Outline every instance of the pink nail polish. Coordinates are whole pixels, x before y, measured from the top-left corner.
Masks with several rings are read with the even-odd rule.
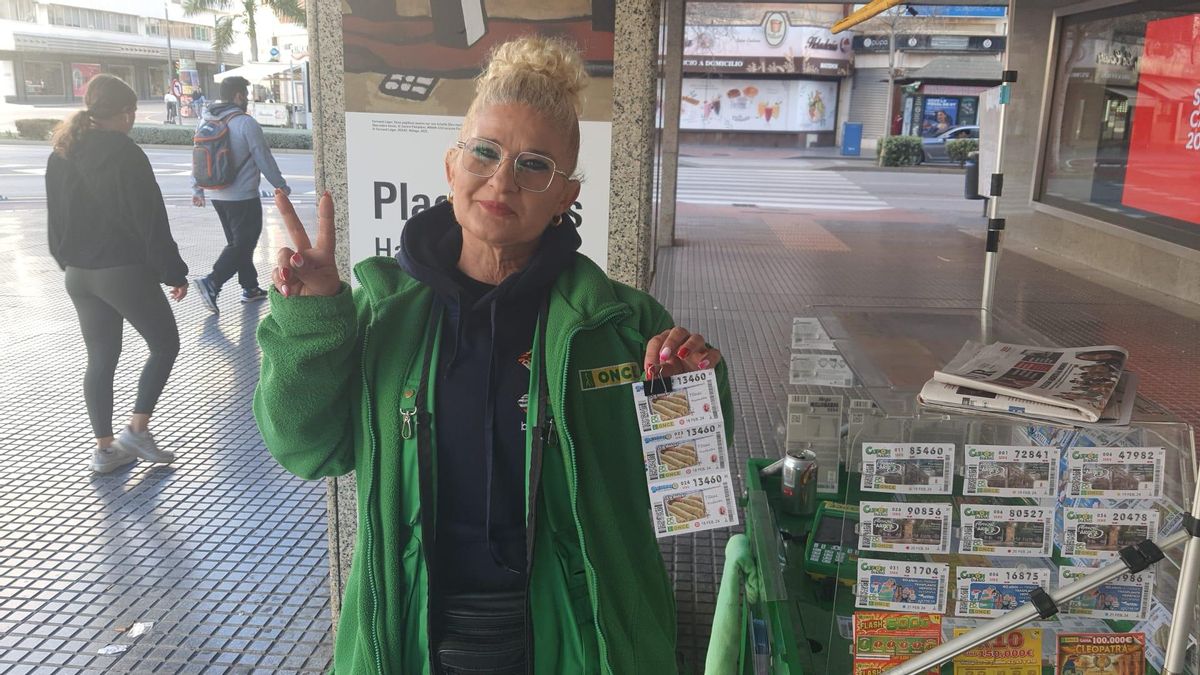
[[[284,281],[289,281],[291,277],[291,273],[290,269],[286,268],[280,268],[279,271],[280,278]]]
[[[288,297],[290,291],[289,286],[285,284],[280,287],[280,292],[284,297]]]
[[[304,263],[304,259],[298,252],[292,256],[290,260],[293,266],[301,268]]]
[[[710,360],[706,359],[701,361],[698,365],[699,369],[703,370],[709,368],[711,364],[710,365]]]
[[[669,361],[672,355],[671,350],[667,347],[663,347],[659,353],[659,358],[660,362]]]

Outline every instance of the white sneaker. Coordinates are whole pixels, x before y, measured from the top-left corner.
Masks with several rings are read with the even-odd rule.
[[[105,474],[137,461],[137,457],[114,443],[108,448],[95,448],[90,466],[91,470],[97,473]]]
[[[139,432],[134,432],[130,427],[126,427],[114,440],[114,445],[135,456],[153,463],[170,463],[175,459],[172,452],[161,450],[158,446],[149,431]]]

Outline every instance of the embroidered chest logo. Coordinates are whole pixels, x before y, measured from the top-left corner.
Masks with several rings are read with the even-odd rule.
[[[627,384],[637,381],[639,376],[639,364],[632,362],[591,369],[583,369],[579,371],[581,389],[585,391]]]
[[[531,351],[527,351],[520,355],[517,360],[519,364],[523,365],[527,370],[531,370],[532,353]],[[527,392],[519,397],[518,404],[523,413],[528,413],[528,406],[529,396]]]

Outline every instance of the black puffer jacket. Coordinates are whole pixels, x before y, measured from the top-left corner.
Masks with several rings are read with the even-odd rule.
[[[154,270],[159,281],[170,286],[185,286],[188,269],[172,236],[161,192],[146,154],[124,133],[91,129],[78,141],[67,159],[53,152],[49,158],[45,177],[47,196],[49,249],[59,266],[92,269],[143,264]]]

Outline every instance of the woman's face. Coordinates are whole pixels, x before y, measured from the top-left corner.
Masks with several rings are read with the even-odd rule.
[[[943,111],[936,111],[936,118],[939,123],[944,123],[948,121],[948,115]]]
[[[580,183],[555,172],[548,188],[540,193],[517,186],[513,158],[520,152],[531,152],[551,159],[559,171],[567,172],[576,160],[569,155],[569,140],[566,134],[531,107],[521,104],[498,104],[477,111],[471,126],[463,130],[462,140],[477,138],[490,141],[499,147],[501,162],[491,177],[481,177],[466,170],[461,162],[463,153],[482,151],[478,148],[468,147],[451,149],[446,155],[445,166],[456,218],[463,228],[464,236],[493,247],[502,248],[532,243],[538,240],[554,216],[566,211],[579,195]],[[494,156],[488,145],[487,157]]]

